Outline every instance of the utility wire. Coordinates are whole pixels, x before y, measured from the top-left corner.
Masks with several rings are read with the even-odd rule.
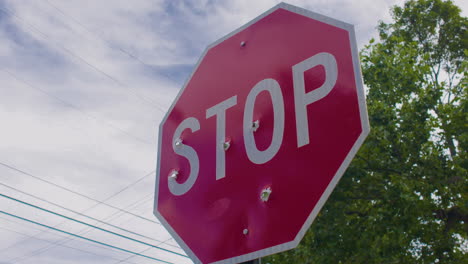
[[[20,259],[20,261],[24,261],[26,259],[30,258],[48,251],[54,248],[56,246],[54,245],[46,245],[48,246],[42,247],[32,252],[25,256],[18,258],[16,258],[12,261],[17,261],[15,260]],[[67,243],[72,241],[77,238],[76,237],[66,236],[65,237],[56,243],[56,245],[66,244]],[[74,233],[81,235],[82,236],[83,236],[88,233],[93,229],[89,228],[87,232],[82,232],[78,231]],[[53,227],[58,227],[68,221],[66,220],[65,220],[58,224]],[[44,232],[48,232],[51,230],[45,230],[41,232],[35,235],[35,236],[39,236],[39,235]],[[124,208],[129,210],[133,207],[132,206],[128,206]],[[94,206],[87,209],[88,210],[92,209]],[[106,218],[102,220],[108,220],[108,218]],[[16,262],[12,262],[11,264],[12,264]],[[84,212],[87,210],[83,211]]]
[[[84,59],[77,55],[70,51],[69,53],[71,52],[71,55],[76,58],[77,57],[81,60],[86,64],[92,68],[112,79],[116,82],[118,82],[118,80],[116,80],[111,76],[107,76],[107,74],[106,73],[101,71],[93,65],[88,64]],[[140,59],[134,55],[119,47],[117,47],[120,51],[126,54],[130,57],[138,61],[144,65],[149,67],[151,65],[148,65],[145,63]],[[16,18],[20,20],[28,26],[32,28],[42,34],[43,36],[48,37],[47,35],[40,31],[36,28],[31,25],[27,23],[19,17],[14,14],[12,15],[16,17]],[[74,22],[80,24],[83,28],[87,30],[88,32],[93,33],[92,31],[88,29],[78,21],[75,19],[72,20],[76,21]],[[49,4],[62,13],[62,15],[66,16],[66,14],[61,10],[55,6],[53,5],[48,1],[47,1]],[[100,36],[96,35],[99,37],[110,47],[112,47],[108,41]],[[163,74],[165,76],[170,79],[174,81],[170,76]],[[106,205],[117,209],[119,208],[114,207],[104,203]],[[81,213],[75,212],[77,211],[69,210],[72,212],[80,214]],[[69,50],[64,47],[62,48],[66,51],[69,51]],[[90,218],[90,219],[97,220],[98,222],[101,220]],[[132,233],[131,231],[123,229],[124,230]],[[36,199],[40,199],[41,198],[35,197]],[[61,207],[66,210],[68,209],[63,207]],[[158,109],[162,111],[164,110],[160,109]],[[119,227],[114,226],[114,227],[119,228]],[[144,237],[148,238],[149,237],[143,236]],[[138,234],[136,235],[140,235],[141,236],[142,235]],[[30,194],[25,193],[28,195]],[[58,205],[56,204],[55,204],[56,206]],[[6,164],[1,164],[4,165]],[[84,195],[79,195],[82,196]]]
[[[44,229],[39,227],[23,225],[24,224],[19,221],[14,221],[18,219],[10,219],[10,217],[6,216],[0,216],[0,219],[13,223],[22,227],[27,227],[35,230],[39,230],[41,232],[32,235],[28,235],[27,238],[22,240],[23,242],[28,240],[29,239],[42,239],[36,236],[41,233],[42,233]],[[15,247],[18,247],[18,243],[14,243],[9,246],[0,250],[0,253],[8,250]],[[24,256],[13,258],[12,259],[5,261],[10,264],[13,263],[11,262],[20,259],[22,260],[20,261],[24,261]],[[61,238],[67,238],[68,236],[64,234],[59,233],[55,234],[53,234]],[[108,248],[101,245],[91,244],[94,246],[101,249],[105,249],[108,250]],[[117,250],[111,249],[112,250],[117,252]],[[56,242],[52,243],[56,245]],[[52,230],[47,230],[50,231]]]
[[[128,211],[109,204],[86,195],[75,191],[47,180],[41,178],[25,171],[24,171],[0,161],[0,165],[1,165],[9,169],[30,177],[31,177],[37,180],[51,185],[79,196],[95,202],[99,204],[102,204],[119,211],[133,216],[138,218],[152,223],[161,225],[160,223],[150,219],[141,216]],[[111,197],[107,198],[107,200],[114,196],[116,195],[112,195]]]
[[[38,206],[18,199],[14,198],[10,196],[6,195],[0,193],[0,197],[2,197],[31,207],[40,210],[66,219],[77,223],[82,224],[87,226],[107,233],[138,243],[158,249],[163,251],[184,257],[188,257],[186,255],[170,250],[151,244],[147,243],[143,241],[126,236],[106,229],[87,223],[70,217],[64,215]]]
[[[31,194],[20,190],[11,186],[7,185],[3,183],[0,183],[0,185],[7,188],[36,199],[43,202],[47,203],[80,216],[93,220],[102,224],[104,224],[114,228],[134,235],[151,240],[156,242],[165,244],[172,247],[180,249],[176,246],[171,244],[167,244],[163,241],[158,240],[142,234],[129,230],[104,221],[84,214],[74,210],[68,208],[56,203],[47,200],[37,196]],[[146,177],[146,176],[142,178],[142,179]]]
[[[126,258],[121,260],[118,260],[120,261],[113,263],[116,264],[123,263],[127,262],[130,258],[134,257],[134,255],[131,255]],[[151,249],[150,247],[147,248],[139,252],[137,252],[141,254]],[[162,242],[163,243],[165,243],[171,239],[171,237]]]
[[[120,263],[125,262],[123,263],[138,264],[127,260],[134,255],[132,255],[128,257],[123,260],[118,259],[118,258],[106,255],[98,254],[94,252],[70,246],[64,245],[57,245],[61,247],[67,248],[99,257],[103,257],[115,260],[120,262],[116,262],[116,263]],[[39,238],[20,232],[7,228],[4,227],[0,227],[0,229],[9,232],[13,233],[29,238],[39,241],[45,242],[49,244],[55,244],[55,242],[52,242],[48,240]],[[140,254],[145,252],[139,252]]]
[[[39,178],[29,173],[27,173],[18,169],[8,165],[0,162],[0,164],[8,168],[47,183],[66,190],[73,193],[92,200],[98,203],[95,205],[103,204],[110,207],[118,210],[118,212],[126,213],[147,221],[154,222],[152,223],[161,224],[159,223],[140,216],[110,205],[102,201],[98,201],[94,199],[73,191],[64,187],[60,187],[57,185],[47,181]],[[127,189],[143,179],[144,178],[154,173],[154,170],[148,174],[144,176],[139,180],[121,190],[110,197],[107,198],[107,200],[113,197]],[[27,85],[34,88],[36,88],[25,81],[19,78],[7,70],[3,70],[11,75],[16,79],[23,82]],[[53,97],[58,100],[68,105],[68,103],[53,95],[49,94],[48,95]],[[140,234],[137,235],[150,239],[154,241],[159,241]],[[121,131],[126,132],[110,124],[106,124]],[[72,106],[77,110],[84,113],[80,108]],[[86,113],[84,114],[88,115],[94,119],[99,121],[98,119]],[[179,248],[179,247],[169,244],[168,245],[175,248]],[[46,91],[39,89],[42,93],[47,93]],[[127,230],[126,231],[137,234],[134,232]],[[141,139],[137,138],[139,141],[143,141]],[[135,138],[133,135],[129,134],[131,136]],[[94,219],[98,222],[100,220]],[[79,213],[75,211],[73,213]],[[142,142],[145,143],[150,143],[148,142]],[[114,226],[115,227],[121,229],[121,228]],[[3,186],[8,187],[3,184]]]
[[[109,41],[100,34],[90,29],[82,23],[77,19],[54,4],[50,1],[49,0],[45,0],[45,2],[60,13],[63,17],[72,21],[91,34],[102,40],[109,48],[119,51],[124,54],[138,62],[146,67],[151,68],[154,66],[148,64],[138,57],[130,52],[119,46],[116,46]],[[163,73],[159,73],[161,74],[170,80],[176,83],[178,83],[178,81],[173,78],[169,75]],[[77,31],[72,28],[68,26],[66,26],[68,29],[76,34],[80,34]]]
[[[153,191],[132,203],[128,205],[128,206],[123,209],[128,210],[132,210],[138,207],[143,204],[144,204],[153,199],[154,195]],[[103,221],[105,221],[109,222],[121,217],[125,214],[124,213],[119,211],[115,211],[103,219]],[[133,220],[133,218],[131,218],[126,221],[119,223],[123,224],[129,221]],[[172,246],[179,249],[181,249],[180,248],[173,245]],[[161,241],[156,241],[159,242]]]
[[[154,196],[154,192],[152,190],[152,192],[131,204],[127,207],[125,209],[129,210],[128,209],[128,207],[133,208],[131,209],[135,209],[144,204],[146,204],[149,202],[147,201],[153,200]],[[103,220],[110,221],[111,221],[118,218],[123,216],[125,214],[116,210],[115,212],[111,214]],[[133,220],[134,219],[130,218],[120,223],[121,224],[123,224]],[[176,246],[172,245],[170,245],[179,249],[181,248]],[[153,209],[151,208],[149,211],[150,211]]]
[[[116,193],[115,193],[104,200],[102,201],[100,201],[93,206],[87,209],[86,211],[91,209],[100,204],[105,204],[105,200],[106,201],[117,195],[120,191]],[[40,249],[35,252],[33,253],[35,254],[28,256],[31,257],[35,255],[40,254],[50,249],[51,247],[50,245],[49,247],[43,248]],[[114,213],[113,215],[120,213],[124,213],[129,211],[126,211],[131,207],[129,206],[130,207],[126,207],[127,210],[121,209]],[[65,243],[71,240],[73,240],[73,238],[71,238],[67,240],[62,240],[63,243]],[[64,223],[63,222],[59,224],[59,225]],[[42,232],[46,232],[48,231],[44,231]],[[38,236],[39,234],[35,235]],[[107,219],[106,217],[105,221]],[[21,258],[24,259],[24,258],[25,257]],[[133,215],[135,214],[130,214]],[[1,162],[0,164],[1,166]],[[15,169],[17,169],[16,167]]]
[[[144,144],[154,144],[150,141],[136,136],[121,128],[116,126],[109,122],[107,122],[89,113],[77,106],[41,88],[34,86],[27,81],[19,77],[7,69],[4,68],[0,70],[6,73],[11,76],[18,81],[23,83],[30,88],[34,89],[60,102],[66,106],[84,114],[87,117],[91,119],[101,123],[113,129],[117,130],[126,135]]]
[[[142,96],[137,92],[133,89],[128,86],[115,78],[101,69],[89,62],[85,59],[71,50],[62,45],[52,42],[52,44],[61,49],[75,59],[80,61],[92,69],[108,78],[121,87],[128,90],[147,104],[165,114],[165,110],[160,107],[158,103],[152,101]],[[9,9],[4,7],[5,6],[0,6],[0,11],[14,17],[28,27],[42,35],[42,38],[47,41],[47,40],[51,42],[50,40],[50,36],[37,28],[33,25],[29,23],[23,18],[19,16]]]
[[[174,264],[176,263],[169,262],[164,260],[141,254],[140,253],[129,250],[109,244],[85,237],[69,232],[50,226],[46,225],[42,223],[38,222],[9,213],[8,212],[0,211],[0,213],[15,218],[47,228],[59,232],[64,233],[68,235],[80,238],[84,240],[109,247],[115,249],[132,254],[164,263],[169,264]]]
[[[47,251],[51,250],[54,246],[55,245],[48,245],[50,246],[43,247],[33,252],[32,252],[26,256],[21,258],[21,261],[24,261],[24,259],[30,258],[39,254],[42,254]],[[57,242],[57,245],[59,245],[67,243],[72,241],[76,238],[74,237],[67,237]],[[79,235],[83,236],[93,230],[92,228],[87,228],[89,229],[85,232],[80,232],[84,230],[82,230],[74,233],[80,234]],[[128,210],[137,205],[134,205],[141,202],[139,201],[136,202],[124,208]],[[109,217],[104,218],[103,220],[108,221],[106,220],[111,220],[118,217],[117,215],[116,217],[109,219]],[[116,214],[122,214],[119,212],[114,212],[110,217]],[[56,227],[59,225],[55,226]],[[141,253],[143,252],[138,252]]]

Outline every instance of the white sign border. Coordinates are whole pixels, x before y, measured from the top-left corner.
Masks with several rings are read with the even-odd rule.
[[[285,3],[280,3],[249,22],[213,43],[206,48],[197,63],[193,71],[187,80],[159,125],[158,151],[155,192],[154,203],[154,214],[171,235],[181,247],[195,263],[202,263],[200,260],[157,210],[161,155],[162,137],[162,127],[179,98],[182,94],[209,50],[220,43],[243,30],[270,14],[279,9],[284,9],[336,27],[346,30],[349,34],[356,85],[360,112],[362,131],[360,135],[319,200],[293,241],[242,255],[214,262],[210,264],[235,264],[255,259],[295,248],[300,242],[318,214],[342,176],[362,144],[369,133],[370,129],[367,112],[366,102],[360,65],[356,39],[353,25],[298,7]]]

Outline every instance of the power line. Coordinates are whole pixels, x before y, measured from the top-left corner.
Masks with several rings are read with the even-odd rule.
[[[42,223],[38,222],[25,218],[6,212],[2,211],[0,211],[1,214],[4,214],[9,216],[15,218],[47,228],[59,232],[64,233],[68,235],[83,239],[84,240],[109,247],[115,249],[132,254],[140,256],[146,258],[169,264],[176,264],[171,262],[170,262],[142,254],[129,250],[119,247],[115,246],[82,236],[69,232],[50,226],[46,225]]]
[[[22,261],[27,258],[30,258],[39,254],[41,254],[47,251],[52,249],[54,246],[55,245],[50,245],[45,247],[44,247],[37,250],[31,253],[27,256],[22,258]],[[57,242],[57,245],[59,245],[67,243],[75,239],[75,237],[67,237]],[[141,201],[138,201],[124,208],[128,209],[133,208],[135,204],[139,203]],[[77,233],[80,235],[83,235],[88,233],[93,230],[90,228],[87,230],[89,231]],[[115,212],[110,216],[117,214],[119,214],[119,212]],[[107,217],[102,220],[109,220],[109,217]]]
[[[119,261],[114,263],[115,264],[123,263],[128,261],[131,258],[135,256],[133,255],[128,256],[127,258],[120,260]],[[137,252],[141,254],[151,249],[150,247],[147,248],[139,252]],[[166,243],[167,241],[171,239],[172,238],[169,238],[164,241],[161,243]]]
[[[152,192],[131,204],[128,207],[124,208],[128,210],[130,208],[135,209],[153,199],[154,195],[154,194],[153,190]],[[120,217],[123,215],[124,215],[124,213],[117,211],[115,211],[107,217],[104,220],[111,221]],[[123,224],[129,221],[134,220],[130,218],[123,222],[120,223]],[[172,245],[171,246],[179,249],[181,248],[173,245]]]
[[[68,19],[72,21],[91,34],[97,37],[103,41],[109,48],[120,51],[141,64],[147,67],[152,68],[152,66],[148,64],[135,55],[119,46],[116,46],[112,44],[106,39],[102,36],[94,31],[90,29],[82,23],[77,19],[68,13],[67,13],[57,6],[50,1],[49,0],[45,0],[45,2],[60,13],[63,17]],[[179,82],[175,80],[170,76],[163,73],[159,73],[161,74],[170,80],[175,82],[177,83]],[[69,30],[74,32],[75,34],[79,34],[74,29],[68,26],[66,26]]]
[[[53,249],[54,245],[50,245],[43,247],[36,250],[32,252],[25,256],[21,257],[21,261],[25,261],[24,260],[40,254],[42,254],[47,251]],[[59,245],[67,243],[75,239],[75,237],[66,237],[56,243],[56,245]],[[91,228],[86,232],[74,232],[76,233],[83,236],[88,233],[93,229]],[[125,209],[129,210],[133,207],[133,203],[132,205],[125,207]],[[57,227],[62,224],[66,222],[66,220],[64,220],[64,221],[53,227]],[[40,233],[36,234],[36,236],[38,236],[43,232],[48,232],[48,230],[45,230]],[[94,206],[87,209],[88,210],[92,209]],[[108,220],[108,218],[104,218],[103,220]],[[83,211],[84,212],[87,210]]]
[[[24,201],[14,198],[10,196],[6,195],[0,193],[0,197],[3,197],[11,200],[31,207],[40,210],[66,219],[77,223],[82,224],[87,226],[107,233],[138,243],[158,249],[166,252],[185,257],[187,257],[186,255],[170,250],[151,244],[147,243],[143,241],[126,236],[106,229],[87,223],[64,215],[47,209],[41,207]]]
[[[113,129],[117,130],[126,135],[144,144],[152,144],[152,142],[146,139],[143,139],[134,135],[123,129],[101,119],[89,113],[77,106],[59,97],[54,95],[47,91],[41,88],[34,86],[25,80],[19,77],[10,71],[3,68],[2,71],[8,74],[18,81],[23,83],[30,88],[37,90],[42,93],[48,96],[53,98],[68,107],[80,112],[89,118],[101,123]],[[1,12],[1,7],[0,10]]]
[[[0,183],[0,185],[7,188],[28,196],[32,197],[43,202],[47,203],[67,211],[71,212],[75,214],[95,221],[109,226],[122,231],[144,238],[160,243],[162,243],[172,247],[178,248],[180,248],[176,246],[171,244],[167,244],[163,241],[158,240],[139,233],[120,227],[110,223],[104,221],[84,214],[74,210],[68,208],[53,202],[47,200],[37,196],[31,194],[20,190],[11,186],[7,185],[3,183]],[[146,176],[142,178],[142,179],[146,177]]]
[[[1,165],[9,169],[30,177],[31,177],[37,180],[51,185],[79,196],[95,202],[99,204],[102,204],[119,211],[123,212],[141,219],[152,223],[159,224],[160,226],[160,223],[125,210],[109,204],[86,195],[75,191],[57,184],[47,180],[41,178],[30,173],[24,171],[0,161],[0,165]],[[107,198],[107,200],[114,196],[116,195],[110,196],[112,197]]]
[[[62,45],[52,42],[52,44],[58,47],[75,59],[80,61],[92,69],[106,77],[111,80],[119,86],[126,89],[132,93],[153,108],[157,109],[163,113],[166,111],[160,107],[157,103],[150,100],[142,96],[132,88],[118,80],[112,76],[91,63],[79,55]],[[13,12],[4,6],[0,6],[0,11],[1,11],[16,18],[18,20],[31,29],[37,32],[41,35],[44,40],[50,40],[50,36],[43,32],[33,25],[29,23],[24,19]]]
[[[94,252],[74,247],[65,245],[58,245],[58,246],[71,249],[85,253],[92,255],[94,255],[100,257],[104,257],[115,260],[120,261],[116,263],[120,263],[124,262],[132,264],[138,264],[133,262],[128,261],[129,258],[133,256],[133,255],[122,260],[118,259],[118,258],[106,255],[98,254]],[[1,230],[7,231],[13,233],[36,240],[44,242],[51,244],[55,244],[55,242],[52,242],[48,240],[39,238],[20,232],[8,228],[2,227],[0,227]],[[145,252],[139,252],[140,254]]]
[[[22,240],[21,242],[23,243],[29,239],[42,239],[37,236],[37,235],[43,233],[41,232],[45,232],[39,227],[31,227],[23,225],[18,221],[13,221],[18,219],[9,219],[1,215],[0,219],[19,225],[22,227],[28,227],[35,230],[39,230],[40,232],[33,235],[28,235],[27,239]],[[0,253],[6,251],[10,249],[18,246],[18,242],[16,242],[7,247],[0,250]],[[64,234],[59,233],[55,235],[64,238],[68,237],[68,236]],[[93,245],[93,246],[104,249],[108,249],[107,248],[100,245],[91,244]],[[17,257],[9,260],[6,262],[10,263],[10,262],[20,258],[21,257]],[[22,256],[22,260],[24,260],[24,256]]]
[[[113,79],[116,82],[120,82],[111,76],[107,76],[105,72],[100,71],[100,69],[91,64],[88,64],[88,62],[76,54],[64,47],[61,48],[64,50],[76,59],[79,59],[90,67],[99,72],[105,75],[109,78]],[[42,32],[38,30],[37,29],[37,28],[29,24],[23,20],[19,17],[13,14],[16,18],[24,23],[28,26],[41,34],[47,38],[48,36]],[[148,66],[137,57],[132,54],[127,52],[119,47],[120,51],[121,50],[129,56],[140,61],[142,63]],[[103,203],[104,205],[109,206],[118,210],[123,213],[128,213],[130,212],[123,211],[116,207],[111,206],[105,203]],[[89,198],[84,195],[81,195],[77,193],[72,191],[72,193],[77,194],[84,197]],[[68,103],[62,100],[61,101],[62,103],[66,103],[67,104]],[[25,174],[23,173],[25,172],[16,170],[16,171]],[[108,41],[103,39],[108,45]],[[44,180],[42,181],[46,182],[50,184],[51,183]],[[79,108],[74,107],[75,109],[80,110]],[[5,166],[7,164],[0,164]],[[98,201],[96,200],[95,200],[91,198],[91,200]],[[72,211],[72,212],[77,213],[76,211]],[[139,216],[137,215],[133,215],[137,217]],[[98,221],[100,221],[96,219],[92,219]],[[165,76],[169,78],[171,77],[167,76]],[[124,84],[122,83],[122,85],[126,85]],[[31,176],[33,175],[29,175],[27,176]],[[53,44],[57,45],[56,43]],[[69,191],[71,190],[66,190]],[[123,191],[122,189],[121,192]]]
[[[113,206],[107,204],[104,202],[112,198],[121,192],[122,191],[119,191],[108,197],[105,200],[101,201],[94,200],[98,202],[93,206],[87,209],[88,210],[89,210],[100,204],[105,204],[105,205],[113,207]],[[151,220],[129,212],[126,210],[118,208],[118,211],[113,214],[114,215],[118,213],[128,213],[131,215],[136,216],[140,218],[147,219],[147,221],[153,222],[155,222]],[[6,164],[4,164],[3,165],[7,165],[10,169],[14,169],[16,171],[21,173],[25,173],[25,172],[20,170],[17,168],[10,166]],[[46,251],[50,249],[50,247],[48,248],[43,248],[37,251],[39,252],[35,253],[38,254]],[[34,177],[38,177],[37,176],[30,174],[25,174],[34,178]],[[154,172],[153,170],[153,172],[152,172],[146,175],[149,175]],[[47,181],[45,182],[50,184],[50,182]],[[42,180],[40,177],[38,180]],[[135,184],[135,182],[131,184],[131,185]],[[1,165],[3,164],[0,162],[0,166]],[[64,243],[67,241],[65,240],[63,243]],[[156,222],[154,223],[158,223],[159,224],[160,223]],[[128,209],[129,207],[125,208]],[[31,255],[34,256],[35,254]],[[46,231],[45,231],[43,232],[48,232]],[[137,182],[139,181],[138,179]]]

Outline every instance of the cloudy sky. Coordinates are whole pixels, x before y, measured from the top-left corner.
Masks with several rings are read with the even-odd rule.
[[[0,0],[0,264],[27,263],[44,264],[65,263],[165,263],[192,263],[152,214],[157,145],[157,126],[207,45],[251,20],[279,2],[270,0],[240,0],[236,1],[210,0],[66,0]],[[375,27],[379,20],[389,21],[389,7],[403,2],[399,0],[295,0],[290,3],[355,25],[359,49],[376,35]],[[467,15],[468,1],[455,1]],[[72,237],[69,232],[80,237]]]

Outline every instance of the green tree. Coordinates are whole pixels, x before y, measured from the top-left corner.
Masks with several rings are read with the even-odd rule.
[[[298,248],[265,258],[268,263],[468,263],[468,197],[467,156],[468,132],[467,72],[468,66],[468,19],[460,15],[460,9],[450,1],[434,0],[409,0],[404,5],[391,8],[393,23],[379,23],[380,42],[371,41],[361,52],[363,78],[368,89],[367,102],[371,127],[371,133]]]

